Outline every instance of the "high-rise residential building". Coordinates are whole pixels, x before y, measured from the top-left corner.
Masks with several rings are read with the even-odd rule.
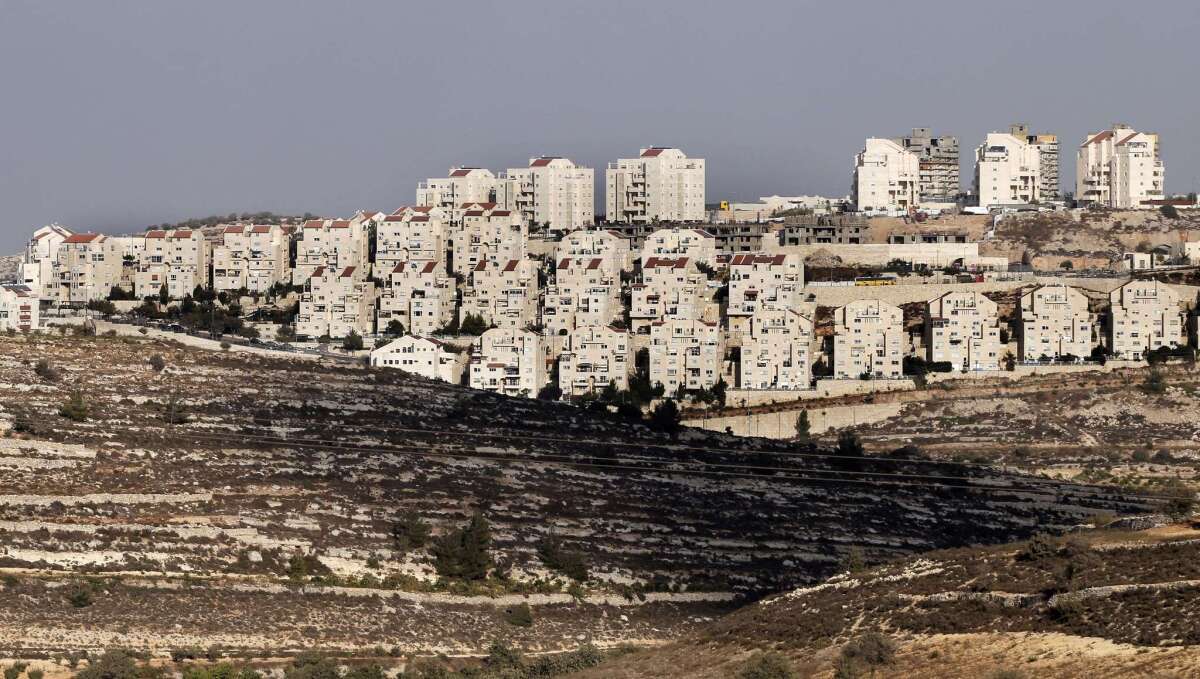
[[[486,203],[495,202],[498,180],[491,171],[484,168],[452,167],[445,178],[431,178],[419,184],[416,193],[416,205],[438,207],[449,210],[465,203]]]
[[[917,155],[905,149],[896,141],[878,138],[868,138],[863,149],[856,155],[851,199],[859,212],[896,214],[904,213],[917,206],[919,201],[920,179],[920,167]]]
[[[660,221],[698,222],[705,220],[705,163],[704,159],[688,158],[679,148],[651,147],[641,150],[638,158],[622,159],[610,164],[606,171],[606,219],[611,222],[646,223]]]
[[[59,249],[63,242],[74,233],[68,229],[55,223],[37,229],[27,244],[19,269],[18,281],[32,290],[35,296],[41,299],[50,299],[57,298],[57,282],[54,276],[54,265],[59,255]]]
[[[1107,331],[1108,349],[1118,358],[1137,360],[1144,359],[1147,353],[1158,348],[1179,346],[1186,342],[1184,314],[1180,307],[1178,293],[1167,284],[1154,280],[1133,280],[1110,292],[1110,320]]]
[[[594,223],[594,172],[592,168],[577,167],[570,159],[558,157],[541,157],[531,159],[527,168],[511,168],[497,180],[495,202],[503,208],[519,212],[529,225],[563,232],[590,226]]]
[[[546,342],[537,332],[513,328],[494,328],[484,332],[475,342],[469,366],[469,386],[476,389],[486,390],[513,397],[535,398],[548,380]]]
[[[569,333],[559,358],[559,385],[565,398],[580,396],[589,393],[596,393],[611,383],[620,391],[628,390],[628,376],[633,367],[633,355],[630,335],[625,331],[606,326],[580,326]]]
[[[979,206],[986,207],[1040,202],[1042,198],[1041,163],[1039,146],[1028,143],[1024,138],[1005,133],[989,133],[984,142],[976,150],[974,186]]]
[[[534,325],[538,315],[538,268],[531,259],[514,259],[497,265],[485,260],[479,262],[472,274],[468,285],[463,291],[460,312],[460,323],[469,313],[482,318],[484,322],[499,328],[519,329]]]
[[[1078,151],[1075,200],[1082,204],[1095,205],[1117,209],[1144,208],[1143,201],[1160,200],[1164,197],[1164,168],[1160,155],[1158,134],[1138,132],[1127,125],[1117,124],[1111,129],[1088,135]]]
[[[926,302],[925,333],[926,360],[932,363],[949,362],[953,371],[966,372],[999,370],[1000,352],[998,309],[996,303],[977,292],[954,291],[949,292]]]
[[[481,261],[493,266],[500,266],[512,260],[524,260],[527,254],[529,227],[518,212],[500,208],[494,203],[464,203],[451,211],[447,248],[450,256],[448,263],[449,272],[465,277],[471,276]]]
[[[1023,293],[1017,308],[1017,334],[1019,358],[1023,361],[1031,361],[1069,356],[1084,358],[1091,354],[1093,343],[1094,315],[1089,312],[1088,298],[1078,289],[1058,283],[1038,286]]]
[[[305,222],[299,232],[296,245],[296,258],[292,276],[294,285],[306,285],[313,272],[321,266],[331,271],[341,271],[353,266],[356,272],[366,273],[369,253],[369,232],[373,223],[383,215],[360,214],[351,219],[313,219]]]
[[[837,379],[858,379],[865,375],[876,378],[900,378],[903,373],[903,311],[898,307],[882,300],[858,299],[834,310],[834,365],[833,376]]]
[[[650,364],[649,377],[651,384],[662,384],[666,395],[673,396],[680,389],[691,391],[713,387],[720,380],[725,347],[723,337],[718,324],[699,320],[669,317],[651,324],[650,336],[649,359]]]
[[[792,308],[778,308],[764,307],[758,309],[749,320],[749,332],[743,336],[740,352],[740,387],[744,389],[808,389],[811,385],[812,342],[814,335],[813,319]]]
[[[751,318],[761,309],[786,309],[795,307],[801,301],[801,290],[804,284],[804,270],[803,259],[797,254],[757,253],[733,255],[729,263],[728,300],[727,309],[728,327],[731,332],[742,332],[746,330]]]
[[[258,225],[236,224],[225,227],[220,242],[212,247],[212,284],[215,291],[234,291],[244,288],[251,292],[265,292],[278,283],[288,283],[290,237],[280,225]]]
[[[1049,134],[1031,134],[1027,124],[1011,124],[1010,129],[1010,134],[1019,139],[1024,139],[1026,143],[1038,148],[1040,168],[1040,201],[1056,201],[1061,198],[1060,177],[1059,167],[1060,163],[1060,147],[1057,135]]]
[[[947,136],[934,136],[930,128],[913,128],[911,134],[894,140],[900,146],[918,157],[919,167],[919,178],[918,201],[924,203],[951,203],[956,201],[960,190],[959,143],[957,137]]]
[[[379,220],[375,230],[375,275],[381,278],[389,274],[402,264],[415,261],[428,262],[437,262],[444,273],[449,228],[445,211],[440,208],[425,206],[400,208]]]

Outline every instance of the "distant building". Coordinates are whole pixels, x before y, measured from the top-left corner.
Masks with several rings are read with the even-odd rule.
[[[1117,124],[1112,129],[1089,135],[1078,150],[1075,200],[1083,204],[1119,209],[1144,208],[1143,201],[1163,198],[1164,182],[1164,167],[1160,157],[1158,134],[1137,132],[1128,126]]]
[[[244,288],[253,293],[263,293],[278,283],[289,283],[289,267],[290,236],[279,225],[237,225],[226,226],[222,233],[220,242],[212,247],[212,284],[215,291],[235,291]]]
[[[860,152],[855,157],[854,180],[852,186],[852,199],[857,211],[866,213],[903,214],[918,205],[921,171],[918,156],[904,148],[901,144],[889,139],[869,138]]]
[[[980,293],[957,291],[947,293],[926,302],[925,334],[926,360],[931,363],[948,362],[954,371],[965,372],[1000,370],[1000,358],[999,324],[997,304]]]
[[[538,271],[535,263],[527,259],[512,259],[496,266],[485,260],[477,264],[463,293],[459,320],[461,324],[469,313],[480,317],[488,324],[505,329],[521,329],[536,324],[538,309]]]
[[[900,308],[882,300],[859,299],[834,310],[834,365],[833,376],[837,379],[858,379],[865,375],[877,378],[900,378],[903,373],[903,314]]]
[[[968,235],[964,232],[953,232],[947,231],[927,232],[915,232],[893,233],[888,236],[888,243],[897,245],[906,244],[932,244],[955,243],[970,243]]]
[[[91,300],[106,299],[113,288],[118,287],[122,279],[124,246],[119,239],[95,233],[78,233],[63,238],[51,267],[51,282],[42,284],[43,291],[50,293],[46,298],[50,301],[63,304],[82,304]]]
[[[375,272],[378,277],[386,276],[400,265],[409,262],[437,262],[444,274],[448,235],[447,215],[445,211],[438,207],[419,206],[401,208],[379,220],[375,229]]]
[[[749,320],[749,332],[743,336],[740,352],[740,387],[744,389],[807,389],[811,387],[812,375],[812,343],[814,335],[813,319],[792,308],[764,308],[757,310]]]
[[[35,292],[30,287],[23,284],[0,284],[0,331],[12,331],[27,332],[41,329],[40,309],[39,300]]]
[[[704,318],[709,305],[707,277],[697,269],[694,263],[688,257],[667,258],[651,257],[642,264],[642,281],[631,286],[631,301],[630,316],[633,331],[640,333],[648,330],[654,322],[668,318],[699,320]]]
[[[795,254],[757,253],[751,254],[734,255],[729,263],[728,302],[727,307],[728,327],[731,332],[740,332],[746,329],[750,319],[759,309],[787,309],[795,307],[801,301],[801,290],[804,284],[804,266],[802,258]]]
[[[313,338],[343,338],[354,332],[361,336],[372,333],[375,317],[375,285],[358,269],[349,266],[339,271],[319,266],[309,277],[305,292],[301,294],[295,328],[297,335]]]
[[[697,320],[681,318],[668,318],[651,325],[649,355],[651,384],[662,384],[666,395],[673,396],[680,389],[691,391],[713,387],[720,380],[725,347],[723,337],[718,324]]]
[[[527,168],[511,168],[497,182],[495,201],[505,208],[519,212],[528,224],[545,227],[554,231],[568,231],[591,226],[594,222],[594,171],[590,168],[578,167],[569,159],[557,157],[541,157],[531,159]]]
[[[563,236],[556,251],[556,258],[571,257],[600,256],[607,262],[606,266],[616,266],[618,271],[628,271],[632,269],[632,248],[629,239],[616,230],[606,229],[575,230]]]
[[[1180,308],[1178,293],[1168,285],[1154,280],[1133,280],[1110,292],[1110,320],[1107,331],[1108,349],[1118,358],[1137,360],[1144,359],[1148,352],[1163,347],[1174,347],[1182,345],[1186,342],[1184,316]]]
[[[984,143],[977,148],[974,185],[980,207],[993,207],[1006,205],[1038,203],[1043,199],[1040,150],[1038,146],[1027,142],[1025,138],[1005,133],[988,133]]]
[[[778,232],[779,245],[786,246],[820,244],[866,244],[868,225],[863,217],[847,215],[845,216],[807,216],[788,219]]]
[[[607,326],[579,326],[569,333],[559,358],[559,385],[565,398],[577,397],[589,393],[596,393],[611,382],[617,390],[628,390],[628,376],[633,367],[633,357],[630,333]]]
[[[177,229],[169,231],[153,230],[146,232],[135,279],[135,294],[139,297],[158,295],[165,284],[170,299],[181,299],[192,294],[196,287],[209,287],[209,275],[210,247],[200,230]]]
[[[562,257],[556,264],[554,284],[546,287],[542,292],[541,324],[548,335],[564,335],[578,327],[593,326],[605,326],[617,319],[621,312],[620,293],[621,289],[620,270],[612,257],[596,256]]]
[[[73,231],[55,223],[38,228],[28,242],[19,268],[18,281],[31,289],[34,295],[41,299],[58,299],[59,282],[55,277],[55,265],[59,257],[60,248],[66,239],[73,235]]]
[[[646,223],[660,221],[699,222],[705,220],[705,163],[703,159],[689,158],[678,148],[650,147],[641,150],[638,158],[622,159],[610,164],[606,171],[606,220],[612,222]]]
[[[485,262],[493,267],[502,266],[509,261],[526,259],[528,244],[528,225],[518,212],[501,208],[493,203],[466,203],[453,210],[448,234],[450,255],[449,270],[464,277],[470,276],[480,263]]]
[[[527,330],[508,328],[496,328],[484,332],[475,342],[469,366],[469,384],[472,388],[490,391],[512,397],[536,398],[537,394],[547,382],[547,355],[543,338],[537,333]]]
[[[934,137],[930,128],[913,128],[911,134],[894,140],[901,147],[917,156],[919,167],[919,186],[917,199],[921,203],[955,203],[960,190],[959,143],[956,137],[948,136]]]
[[[381,367],[394,368],[430,379],[438,380],[454,384],[461,384],[468,358],[467,352],[461,351],[452,351],[449,346],[438,340],[429,337],[404,335],[370,352],[370,362],[373,367]]]
[[[486,169],[466,167],[453,167],[448,172],[448,176],[444,178],[431,178],[419,184],[416,193],[416,206],[439,207],[448,210],[464,203],[495,203],[498,180],[492,172]]]
[[[1061,284],[1040,285],[1023,293],[1017,310],[1017,334],[1019,358],[1023,361],[1033,361],[1043,359],[1057,359],[1067,355],[1086,359],[1092,352],[1095,317],[1089,311],[1088,298],[1078,289]]]
[[[434,334],[454,320],[457,294],[456,280],[445,272],[440,262],[424,260],[414,260],[397,264],[384,281],[385,286],[379,297],[378,304],[377,331],[384,332],[392,321],[399,322],[406,333],[425,336]]]
[[[685,258],[696,265],[714,266],[716,262],[716,253],[715,240],[708,232],[698,229],[679,229],[663,228],[655,231],[647,237],[641,249],[640,254],[643,265],[652,258],[662,259],[667,258]]]
[[[292,272],[293,285],[306,285],[315,270],[322,267],[329,271],[342,271],[351,266],[356,272],[365,273],[367,269],[369,249],[368,234],[374,218],[361,214],[352,219],[313,219],[305,222],[297,235],[295,265]]]
[[[1041,183],[1039,191],[1042,201],[1057,201],[1061,199],[1060,178],[1060,147],[1058,137],[1052,134],[1031,134],[1027,125],[1023,124],[1014,124],[1009,127],[1011,135],[1037,148],[1039,152],[1039,171]]]

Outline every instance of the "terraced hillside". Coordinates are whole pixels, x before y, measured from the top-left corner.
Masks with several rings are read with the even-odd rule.
[[[921,459],[830,456],[815,448],[687,430],[673,438],[637,424],[563,405],[503,398],[389,372],[264,355],[202,351],[159,338],[0,336],[0,524],[0,653],[51,653],[116,646],[159,650],[217,644],[258,656],[316,647],[361,653],[383,648],[396,654],[477,653],[501,637],[532,651],[672,639],[758,595],[816,582],[851,560],[881,561],[931,549],[1018,540],[1039,529],[1064,529],[1102,514],[1144,511],[1156,502],[1079,485]],[[392,531],[416,516],[432,525],[434,536],[454,531],[478,512],[490,522],[496,568],[486,580],[462,582],[437,577],[428,546],[402,550]],[[587,576],[580,583],[546,567],[545,545],[550,544],[587,562]],[[521,602],[533,605],[532,625],[518,615]]]

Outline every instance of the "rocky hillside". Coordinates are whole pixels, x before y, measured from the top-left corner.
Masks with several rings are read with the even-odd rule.
[[[0,526],[0,653],[60,653],[117,646],[157,651],[217,645],[256,657],[317,647],[358,654],[381,648],[395,654],[478,653],[499,638],[533,651],[670,640],[760,595],[820,581],[849,563],[879,562],[933,549],[1021,539],[1040,529],[1064,530],[1100,515],[1143,512],[1159,503],[1090,486],[1007,473],[991,467],[927,461],[906,452],[881,458],[685,429],[675,438],[634,423],[560,404],[508,399],[389,372],[273,355],[199,350],[163,338],[0,336],[0,341]],[[439,577],[433,542],[458,532],[477,514],[491,524],[486,578]]]
[[[20,254],[10,256],[0,256],[0,283],[7,282],[11,282],[17,279],[21,258]]]

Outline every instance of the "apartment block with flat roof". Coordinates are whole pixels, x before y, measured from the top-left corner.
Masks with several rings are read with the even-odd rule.
[[[536,398],[538,393],[548,380],[547,361],[548,357],[544,340],[538,333],[523,329],[507,328],[493,328],[483,333],[475,342],[469,364],[469,384],[472,388],[490,391],[512,397]]]
[[[925,333],[926,361],[931,362],[949,362],[954,371],[963,372],[1000,370],[1000,348],[998,311],[996,303],[979,292],[956,291],[947,293],[926,302]]]
[[[0,331],[9,331],[28,332],[41,329],[40,306],[38,297],[32,288],[23,284],[0,284]]]
[[[385,286],[378,297],[377,332],[385,332],[392,321],[398,322],[406,333],[425,336],[434,334],[454,320],[457,300],[457,281],[442,269],[440,262],[425,260],[414,260],[397,264],[385,280]]]
[[[305,292],[301,293],[295,327],[297,335],[318,338],[324,337],[343,338],[354,332],[361,336],[369,334],[373,331],[375,315],[375,288],[373,283],[361,270],[349,266],[339,271],[325,267],[319,267],[309,276]]]
[[[705,220],[705,163],[704,159],[688,158],[679,148],[651,147],[640,150],[639,158],[623,159],[610,163],[606,171],[606,220],[612,222],[647,223],[661,221],[697,222]]]
[[[1134,209],[1151,207],[1142,203],[1149,200],[1161,200],[1164,196],[1164,167],[1160,157],[1159,138],[1157,134],[1139,132],[1125,125],[1117,124],[1112,129],[1089,135],[1078,150],[1075,200],[1083,204],[1119,209]]]
[[[374,367],[394,368],[430,379],[461,385],[468,360],[468,354],[464,351],[453,350],[450,346],[438,340],[423,336],[405,335],[371,351],[370,356],[370,364]]]
[[[565,398],[577,397],[590,393],[596,393],[611,383],[619,390],[628,390],[628,376],[633,367],[633,356],[631,338],[628,332],[603,325],[579,326],[569,333],[559,358],[559,386]]]
[[[511,168],[497,180],[496,202],[505,208],[519,212],[528,224],[564,232],[594,225],[594,172],[592,168],[578,167],[568,158],[554,157],[531,158],[527,168]]]
[[[760,309],[782,309],[793,308],[802,300],[801,290],[804,284],[804,264],[800,255],[791,254],[756,253],[735,255],[729,261],[729,272],[727,314],[729,330],[736,333],[745,330],[750,318]]]
[[[1010,128],[1010,134],[1037,148],[1039,152],[1040,176],[1041,183],[1039,192],[1042,201],[1056,201],[1061,199],[1060,176],[1060,145],[1056,134],[1031,134],[1027,124],[1012,124]]]
[[[1027,142],[1024,138],[1005,133],[989,133],[984,142],[976,149],[974,186],[979,206],[988,208],[996,206],[1037,203],[1043,199],[1042,188],[1040,148]]]
[[[674,395],[681,389],[691,391],[713,387],[721,378],[725,347],[724,340],[718,324],[700,320],[669,317],[651,324],[649,355],[651,384],[662,384],[666,396]]]
[[[1182,345],[1186,342],[1184,319],[1178,293],[1168,285],[1154,280],[1133,280],[1115,289],[1109,294],[1110,304],[1110,319],[1107,330],[1108,349],[1118,358],[1137,360],[1144,359],[1150,351],[1163,347],[1174,347]]]
[[[445,178],[431,178],[419,184],[416,193],[416,206],[438,207],[449,210],[465,203],[486,203],[495,202],[498,180],[490,170],[470,167],[452,167]]]
[[[911,134],[894,140],[900,146],[918,158],[918,203],[954,203],[960,191],[959,143],[957,138],[952,136],[934,136],[930,128],[913,128]]]
[[[810,389],[812,380],[812,346],[814,334],[814,326],[812,318],[793,308],[764,308],[757,310],[749,320],[749,331],[743,336],[740,352],[740,387],[744,389]]]
[[[1095,325],[1095,315],[1089,312],[1088,297],[1078,289],[1062,284],[1050,284],[1035,287],[1023,292],[1016,310],[1017,318],[1017,335],[1019,359],[1025,361],[1056,359],[1066,356],[1085,358],[1091,355]]]
[[[859,299],[834,310],[834,364],[833,377],[837,379],[858,379],[865,375],[877,378],[899,379],[903,373],[903,313],[899,307],[881,300]]]
[[[921,171],[918,156],[893,140],[877,138],[868,138],[863,149],[855,157],[854,177],[852,185],[852,201],[860,213],[903,214],[917,206],[919,198]]]
[[[485,260],[478,262],[467,286],[463,291],[459,318],[460,324],[469,313],[480,317],[487,323],[503,329],[521,329],[535,324],[538,316],[538,272],[534,261],[513,259],[496,266]]]

